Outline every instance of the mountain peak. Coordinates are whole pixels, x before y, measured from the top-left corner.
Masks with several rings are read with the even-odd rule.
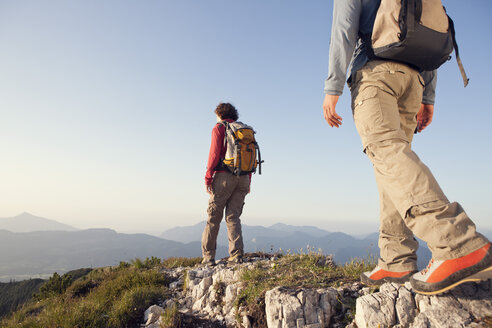
[[[8,218],[0,218],[0,229],[8,230],[12,232],[22,232],[45,231],[73,231],[77,230],[77,229],[69,225],[64,224],[59,222],[34,215],[28,212],[22,212],[16,216]]]
[[[21,213],[11,218],[19,219],[20,218],[41,218],[39,217],[34,215],[28,212],[25,211]]]

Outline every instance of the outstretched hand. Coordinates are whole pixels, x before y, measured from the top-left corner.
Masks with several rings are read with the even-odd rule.
[[[336,127],[338,128],[342,123],[342,117],[341,117],[337,114],[335,110],[337,102],[338,102],[339,96],[335,95],[330,95],[326,94],[323,103],[324,118],[330,126],[331,127]]]
[[[420,133],[421,132],[432,122],[433,115],[434,109],[434,105],[428,104],[424,104],[422,103],[419,111],[416,118],[417,120],[417,127],[416,131]]]

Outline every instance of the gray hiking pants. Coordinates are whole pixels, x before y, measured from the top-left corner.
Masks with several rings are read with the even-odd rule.
[[[214,176],[212,184],[212,194],[209,201],[208,211],[208,219],[202,237],[202,254],[204,259],[215,259],[216,243],[220,225],[225,210],[225,219],[227,226],[229,246],[229,254],[232,256],[243,253],[244,248],[242,235],[240,218],[244,204],[245,197],[249,191],[250,179],[248,175],[237,176],[227,172],[217,172]]]

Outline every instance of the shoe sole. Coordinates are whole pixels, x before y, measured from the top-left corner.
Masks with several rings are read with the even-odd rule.
[[[467,282],[477,282],[484,281],[490,279],[492,279],[492,266],[489,267],[477,273],[467,277],[455,283],[438,290],[429,292],[427,291],[420,291],[413,288],[415,292],[420,294],[427,295],[437,295],[443,293],[460,285]]]
[[[410,281],[409,280],[403,281],[389,281],[387,280],[376,283],[372,283],[364,282],[361,279],[361,282],[364,286],[369,287],[375,288],[379,287],[384,284],[387,283],[395,283],[401,285],[399,286],[404,286],[406,282]]]
[[[361,283],[366,286],[371,287],[380,287],[382,284],[387,283],[396,283],[402,285],[409,281],[410,277],[415,273],[418,271],[414,271],[406,275],[398,278],[396,277],[391,277],[383,278],[379,280],[372,280],[366,276],[361,274],[360,279]]]

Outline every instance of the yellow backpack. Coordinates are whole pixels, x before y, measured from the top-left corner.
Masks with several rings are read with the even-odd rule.
[[[255,138],[255,132],[252,127],[240,122],[235,122],[229,123],[226,121],[222,121],[218,123],[221,124],[225,127],[225,136],[224,141],[227,148],[225,156],[222,160],[222,164],[232,173],[236,175],[244,175],[256,172],[256,168],[259,167],[259,174],[261,174],[261,165],[262,163],[260,150]]]

